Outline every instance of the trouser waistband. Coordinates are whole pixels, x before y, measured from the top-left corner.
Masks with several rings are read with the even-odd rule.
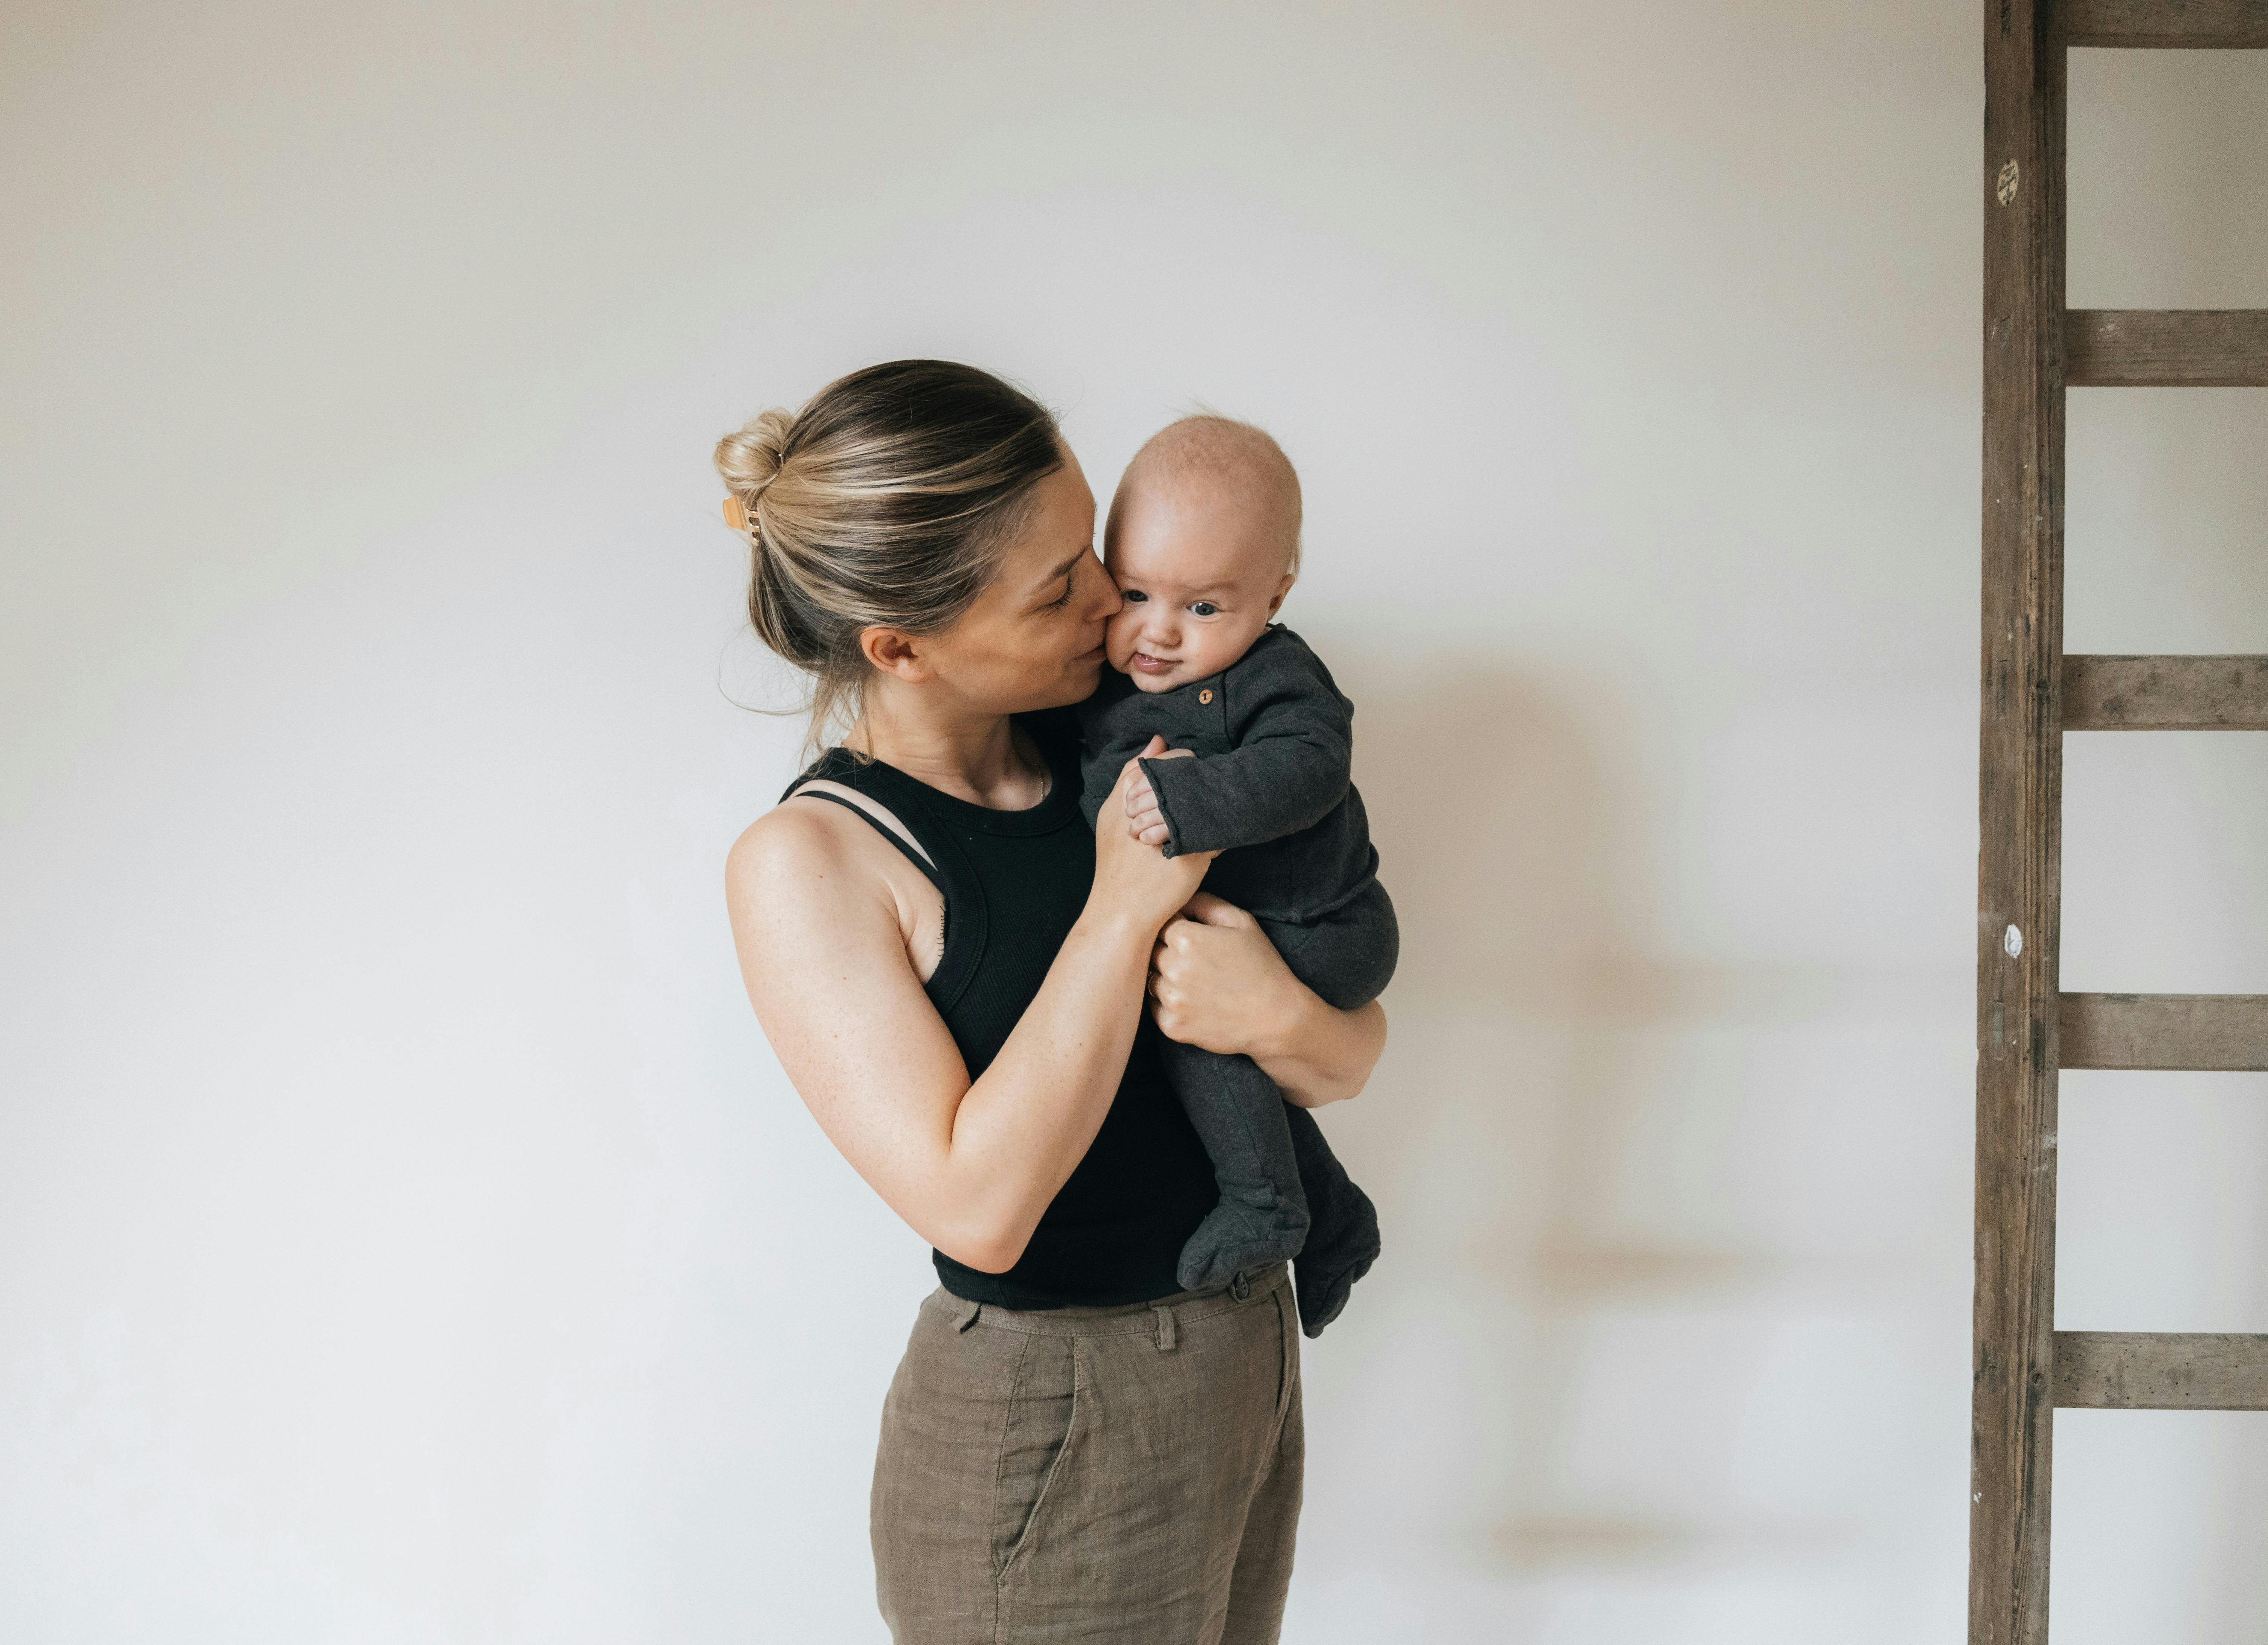
[[[1182,1291],[1149,1302],[1105,1306],[1077,1306],[1054,1310],[1016,1310],[956,1296],[940,1288],[932,1299],[942,1302],[958,1331],[979,1326],[1048,1336],[1070,1337],[1154,1334],[1161,1349],[1172,1349],[1182,1326],[1263,1300],[1290,1282],[1290,1265],[1280,1261],[1238,1274],[1227,1286],[1204,1291]]]

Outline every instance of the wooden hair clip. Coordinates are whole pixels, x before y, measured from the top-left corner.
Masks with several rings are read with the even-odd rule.
[[[723,512],[726,524],[745,535],[750,528],[746,510],[740,498],[735,495],[728,495],[723,504]]]

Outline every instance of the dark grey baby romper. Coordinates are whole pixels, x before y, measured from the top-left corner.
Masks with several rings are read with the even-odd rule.
[[[1352,709],[1315,654],[1290,629],[1274,625],[1225,672],[1162,693],[1145,694],[1113,670],[1081,709],[1084,811],[1092,823],[1124,767],[1156,734],[1199,757],[1142,762],[1170,833],[1166,854],[1219,850],[1204,888],[1252,913],[1301,982],[1334,1006],[1350,1010],[1375,998],[1393,974],[1399,934],[1391,902],[1379,882],[1362,800],[1351,781]],[[1303,1330],[1319,1335],[1380,1251],[1375,1208],[1345,1174],[1310,1113],[1287,1102],[1252,1059],[1166,1041],[1167,1073],[1215,1167],[1221,1201],[1184,1247],[1177,1277],[1192,1290],[1226,1282],[1235,1273],[1292,1257]]]

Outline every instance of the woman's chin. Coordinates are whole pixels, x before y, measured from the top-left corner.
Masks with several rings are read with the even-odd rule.
[[[1058,682],[1028,709],[1017,710],[1026,712],[1081,703],[1094,694],[1107,663],[1106,655],[1099,648],[1095,652],[1075,658],[1066,667]]]
[[[1078,694],[1071,701],[1082,701],[1094,692],[1108,664],[1107,655],[1099,648],[1095,652],[1075,660],[1067,677],[1076,683]]]

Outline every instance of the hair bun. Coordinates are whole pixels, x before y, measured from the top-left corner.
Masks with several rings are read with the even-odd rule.
[[[729,488],[752,518],[755,503],[778,474],[784,449],[794,425],[794,415],[782,408],[765,410],[719,440],[714,452],[715,466]]]

